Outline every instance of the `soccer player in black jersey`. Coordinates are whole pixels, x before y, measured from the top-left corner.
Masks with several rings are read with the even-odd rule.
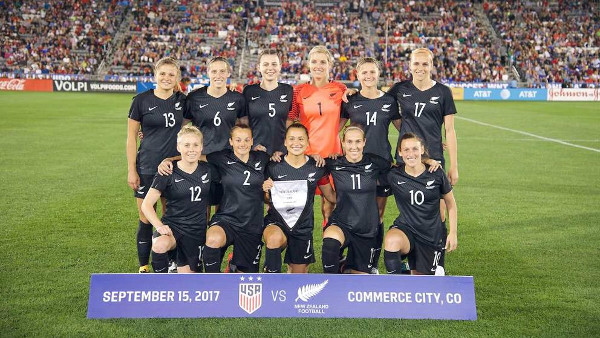
[[[128,166],[128,184],[134,191],[137,202],[139,218],[137,237],[137,246],[139,265],[139,272],[149,272],[148,265],[152,242],[152,226],[141,210],[141,204],[149,189],[157,169],[158,164],[166,157],[171,157],[177,154],[176,144],[177,134],[181,127],[184,115],[185,95],[179,92],[173,92],[179,81],[180,74],[179,63],[169,56],[158,61],[154,68],[156,85],[156,89],[149,90],[134,97],[129,113],[126,150]],[[145,135],[137,150],[137,135],[140,128]]]
[[[253,142],[251,129],[248,125],[238,124],[231,131],[230,144],[234,150],[228,149],[206,155],[207,161],[218,168],[223,188],[223,197],[218,210],[211,219],[210,226],[207,232],[203,258],[206,272],[220,272],[222,252],[230,245],[234,245],[233,257],[230,263],[231,271],[250,272],[258,272],[262,244],[263,216],[264,196],[262,187],[264,180],[264,175],[270,156],[264,152],[251,150]]]
[[[192,124],[198,127],[204,136],[203,154],[208,154],[231,147],[228,142],[229,136],[229,132],[239,119],[246,116],[246,103],[243,94],[227,89],[227,82],[231,74],[231,67],[226,58],[220,57],[213,57],[207,63],[208,76],[210,80],[209,86],[200,88],[189,93],[186,102],[186,122],[191,120]]]
[[[202,149],[202,134],[195,126],[184,126],[178,134],[177,143],[177,149],[181,154],[181,160],[173,163],[173,174],[164,176],[157,174],[142,204],[142,210],[160,235],[153,240],[152,252],[160,255],[153,255],[152,265],[155,272],[167,272],[168,260],[165,253],[176,248],[178,272],[197,272],[199,267],[200,254],[205,241],[207,222],[205,210],[208,204],[208,196],[213,176],[209,164],[199,161]],[[166,210],[161,220],[159,219],[153,206],[161,196],[166,197]]]
[[[339,259],[340,249],[348,247],[346,266],[352,273],[370,273],[375,264],[373,260],[377,247],[377,238],[379,219],[376,200],[377,179],[389,171],[391,163],[385,159],[373,154],[363,154],[365,143],[365,133],[359,126],[348,126],[344,132],[342,142],[344,156],[339,158],[326,160],[326,167],[331,174],[336,191],[337,199],[335,208],[330,216],[323,235],[322,258],[324,273],[337,273],[339,269]]]
[[[279,162],[271,162],[267,168],[267,179],[263,185],[263,190],[267,192],[271,191],[269,209],[264,221],[265,227],[263,234],[266,247],[266,254],[264,271],[270,273],[281,272],[281,250],[286,249],[285,260],[291,273],[308,273],[309,264],[315,262],[313,243],[314,213],[313,209],[315,192],[317,185],[321,190],[323,196],[335,204],[335,193],[330,184],[327,172],[324,167],[317,167],[314,159],[303,154],[308,146],[308,132],[305,126],[299,123],[293,123],[288,128],[285,135],[285,146],[288,154]]]
[[[421,158],[425,152],[423,141],[413,133],[405,133],[400,140],[400,153],[404,163],[392,169],[387,175],[387,179],[393,191],[398,209],[400,213],[387,233],[384,240],[385,245],[384,258],[387,271],[391,274],[401,273],[401,255],[408,255],[409,264],[413,274],[429,274],[444,275],[445,252],[451,252],[457,248],[457,209],[450,183],[443,170],[432,172],[428,171],[428,166],[422,163]],[[440,199],[445,200],[448,211],[449,231],[446,237],[447,230],[441,219],[440,210]]]
[[[458,181],[457,139],[454,127],[454,116],[457,112],[450,88],[432,79],[431,72],[433,65],[433,54],[428,48],[417,48],[411,53],[410,62],[410,71],[413,79],[396,84],[387,92],[396,98],[402,115],[402,124],[399,139],[406,133],[411,132],[422,138],[429,153],[430,158],[441,162],[443,167],[445,167],[443,151],[441,127],[444,126],[447,147],[450,160],[450,167],[446,169],[450,184],[455,185]],[[442,220],[445,220],[444,206],[442,201]],[[397,148],[396,155],[397,162],[401,161]]]
[[[364,129],[367,141],[363,152],[379,155],[392,163],[391,147],[388,137],[388,132],[391,122],[399,130],[401,121],[397,103],[394,97],[379,90],[377,86],[381,69],[379,62],[375,59],[370,57],[362,57],[357,63],[356,67],[357,77],[361,85],[361,91],[349,97],[348,102],[342,104],[341,119],[350,119],[350,123],[359,125]],[[388,196],[392,194],[389,186],[377,185],[377,201],[380,223],[378,237],[378,248],[374,257],[374,269],[377,269],[383,237],[384,232],[383,217]]]
[[[259,55],[257,68],[261,74],[261,83],[250,85],[244,88],[243,94],[247,105],[247,118],[253,134],[254,144],[254,150],[264,151],[271,155],[275,154],[278,158],[282,155],[284,148],[283,142],[286,129],[286,121],[293,102],[293,89],[290,85],[278,82],[281,69],[281,62],[276,49],[265,49]]]

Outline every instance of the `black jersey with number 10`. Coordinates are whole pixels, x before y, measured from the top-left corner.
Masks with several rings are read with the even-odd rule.
[[[293,97],[293,88],[287,84],[279,83],[277,87],[270,91],[261,88],[259,84],[250,85],[244,88],[243,94],[246,100],[249,123],[253,133],[254,146],[258,145],[262,145],[267,148],[267,153],[271,155],[276,151],[283,152],[285,148],[283,143],[286,129],[285,126],[288,115],[292,105]]]
[[[159,163],[165,158],[175,156],[179,154],[176,148],[177,134],[181,128],[184,114],[184,109],[186,97],[181,92],[176,92],[167,99],[164,100],[154,95],[153,90],[149,90],[134,97],[133,101],[131,105],[128,117],[133,120],[140,122],[142,132],[144,136],[140,143],[136,159],[136,165],[139,174],[154,175],[157,171]]]

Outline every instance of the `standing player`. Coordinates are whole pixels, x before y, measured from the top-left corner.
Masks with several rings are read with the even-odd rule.
[[[396,219],[385,236],[385,244],[384,259],[387,271],[391,274],[401,274],[401,255],[408,255],[409,264],[413,274],[444,274],[445,251],[451,252],[457,248],[457,209],[450,183],[443,170],[432,172],[428,171],[428,166],[422,163],[421,158],[425,153],[425,147],[422,140],[413,133],[405,133],[400,140],[400,154],[404,163],[392,169],[387,176],[388,181],[393,191],[400,214]],[[440,199],[444,200],[448,209],[450,232],[446,235],[446,228],[441,220],[440,209]]]
[[[208,162],[216,166],[219,171],[223,188],[223,195],[219,209],[212,218],[206,237],[203,259],[206,272],[220,272],[222,252],[230,245],[234,245],[233,256],[230,263],[231,271],[252,272],[258,272],[262,244],[263,216],[263,191],[264,173],[269,160],[269,155],[264,152],[251,150],[253,142],[251,129],[248,125],[238,124],[231,130],[229,142],[234,151],[228,149],[206,155]]]
[[[177,258],[178,272],[197,272],[199,266],[201,249],[204,245],[207,222],[205,210],[208,204],[208,195],[213,177],[209,165],[205,162],[199,162],[202,149],[202,134],[195,126],[184,126],[178,134],[177,143],[177,149],[181,154],[181,160],[173,163],[173,171],[171,175],[164,176],[159,174],[155,176],[153,183],[142,204],[142,210],[148,219],[161,235],[153,240],[152,251],[159,255],[153,255],[152,265],[155,272],[167,272],[168,264],[167,255],[161,255],[173,249],[177,249]],[[159,219],[153,206],[161,196],[166,197],[166,210],[161,220]]]
[[[391,163],[376,155],[362,153],[365,146],[365,135],[363,130],[356,126],[348,126],[344,132],[342,142],[345,156],[334,159],[326,159],[326,167],[331,173],[336,189],[337,204],[329,219],[323,235],[322,256],[323,269],[325,273],[337,273],[339,269],[339,260],[340,250],[348,247],[346,266],[352,273],[371,273],[374,263],[373,259],[377,248],[377,239],[379,219],[376,200],[377,181],[379,177],[386,174],[390,167]]]
[[[281,61],[275,49],[265,49],[259,54],[257,70],[261,73],[261,83],[247,86],[243,92],[247,106],[247,112],[249,123],[253,133],[254,145],[254,150],[264,151],[271,155],[275,154],[279,158],[283,152],[284,148],[283,142],[286,130],[286,122],[288,114],[291,109],[293,97],[293,89],[289,84],[278,83],[278,79],[281,71]]]
[[[457,111],[453,99],[451,91],[448,87],[431,79],[431,72],[433,65],[433,54],[428,48],[417,48],[411,53],[410,62],[410,71],[412,75],[412,80],[400,82],[395,85],[387,92],[395,97],[399,105],[402,116],[402,124],[399,139],[406,133],[411,132],[422,138],[431,158],[440,162],[445,168],[445,162],[443,154],[441,127],[445,127],[446,142],[450,159],[450,169],[448,169],[448,178],[451,185],[455,185],[458,181],[457,139],[454,127],[454,115]],[[443,204],[441,204],[442,212],[442,220],[445,220],[445,213]],[[397,147],[396,154],[397,162],[401,160]]]
[[[340,120],[342,98],[346,90],[346,86],[339,82],[329,80],[330,74],[334,61],[333,56],[325,46],[315,46],[309,53],[309,68],[311,76],[311,81],[297,86],[294,89],[292,109],[288,118],[293,121],[298,120],[309,130],[309,145],[305,154],[312,156],[318,163],[333,154],[341,154],[341,147],[339,137],[340,126],[346,123]],[[333,204],[322,198],[322,209],[324,224],[334,208]]]
[[[399,131],[401,122],[397,104],[394,97],[381,91],[377,87],[381,68],[377,60],[370,57],[362,57],[357,63],[356,70],[358,79],[361,85],[361,89],[357,94],[350,96],[348,102],[342,104],[341,119],[349,119],[352,124],[360,125],[364,130],[368,141],[365,145],[364,152],[378,155],[391,163],[393,159],[391,155],[391,147],[388,137],[388,132],[391,122]],[[390,187],[378,184],[377,189],[377,202],[379,213],[379,232],[377,238],[378,243],[374,259],[374,265],[373,269],[377,269],[384,232],[383,217],[387,200],[391,193]]]
[[[335,202],[335,193],[331,187],[325,167],[317,167],[314,159],[305,155],[309,140],[308,132],[305,126],[299,123],[293,123],[288,128],[285,135],[285,146],[287,150],[287,154],[281,162],[271,162],[267,168],[267,179],[263,185],[263,190],[267,192],[271,191],[270,206],[264,222],[265,228],[263,233],[266,247],[265,271],[270,273],[281,272],[281,251],[286,247],[285,261],[289,266],[290,273],[308,273],[309,264],[315,262],[313,243],[314,213],[313,209],[315,190],[318,185],[326,199],[333,203]],[[275,182],[282,182],[284,190],[293,191],[287,195],[279,189],[274,187]]]
[[[158,166],[162,159],[176,155],[177,134],[181,127],[183,119],[185,102],[185,94],[178,92],[174,92],[180,78],[180,70],[178,62],[169,56],[158,60],[154,68],[156,88],[137,95],[133,100],[129,113],[126,150],[128,166],[128,184],[134,191],[137,202],[139,220],[137,234],[137,248],[139,264],[139,272],[149,272],[148,264],[152,243],[152,226],[141,210],[141,204],[150,187]],[[145,135],[137,150],[137,135],[140,128]]]

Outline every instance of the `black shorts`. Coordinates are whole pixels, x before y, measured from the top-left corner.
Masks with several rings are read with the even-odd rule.
[[[222,249],[223,253],[230,245],[234,245],[233,252],[233,256],[231,262],[239,271],[249,273],[258,273],[262,246],[262,234],[254,234],[245,232],[233,226],[226,224],[215,222],[208,227],[218,225],[224,230],[226,237],[226,243]]]
[[[171,230],[176,241],[176,248],[174,249],[176,252],[176,262],[178,267],[182,267],[188,265],[191,270],[198,273],[201,259],[202,251],[205,241],[205,236],[198,238],[194,238],[183,234],[174,227],[170,227]],[[156,238],[161,236],[156,230],[153,237]]]
[[[378,185],[377,188],[377,197],[388,197],[392,195],[391,187],[388,185]]]
[[[210,205],[220,205],[223,195],[223,187],[221,183],[213,182],[215,183],[211,183],[209,195],[209,201]]]
[[[343,231],[345,240],[341,248],[343,250],[347,247],[348,249],[346,261],[346,269],[350,269],[366,273],[370,273],[374,265],[373,259],[375,254],[378,249],[376,236],[372,237],[366,237],[357,235],[352,233],[343,227],[336,224],[328,224],[327,227],[331,225],[336,225]]]
[[[138,190],[134,190],[134,197],[142,199],[144,199],[150,188],[153,182],[155,175],[140,174],[138,173],[140,180],[140,184]]]
[[[390,229],[394,228],[404,232],[408,239],[410,244],[410,252],[407,254],[409,266],[421,274],[434,275],[438,266],[445,267],[445,242],[446,240],[445,231],[443,235],[442,246],[437,248],[431,245],[418,240],[410,228],[400,225],[392,225]]]
[[[289,264],[310,264],[316,262],[314,255],[313,238],[313,232],[298,235],[290,231],[286,225],[279,224],[279,222],[273,222],[265,217],[265,227],[272,224],[280,228],[286,237],[287,242],[287,246],[285,250],[284,263]]]

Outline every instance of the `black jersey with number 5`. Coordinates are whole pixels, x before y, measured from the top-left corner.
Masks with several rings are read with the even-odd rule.
[[[442,138],[441,128],[443,124],[445,115],[457,114],[456,109],[450,88],[440,83],[435,82],[434,86],[427,90],[423,91],[417,89],[411,81],[403,81],[394,85],[387,93],[395,97],[399,105],[402,118],[402,124],[398,140],[406,133],[411,132],[422,138],[425,142],[426,147],[431,158],[439,161],[443,159]],[[396,160],[401,160],[396,149]]]
[[[225,150],[213,153],[207,155],[207,161],[218,168],[223,188],[223,196],[218,210],[211,220],[211,223],[222,222],[241,229],[247,233],[262,234],[263,222],[263,208],[264,202],[262,186],[266,167],[269,161],[269,155],[260,151],[250,151],[249,158],[246,164],[236,156],[232,150]]]
[[[326,159],[326,167],[332,176],[337,196],[336,205],[329,219],[329,223],[344,227],[353,233],[361,236],[372,237],[376,235],[379,222],[379,216],[376,198],[377,181],[380,176],[387,174],[390,168],[390,163],[383,158],[373,154],[364,154],[362,160],[356,163],[351,163],[344,157],[340,157],[335,160]]]
[[[184,114],[186,96],[180,92],[176,92],[165,100],[155,96],[153,90],[149,90],[134,97],[128,116],[131,119],[140,122],[142,132],[144,136],[140,143],[136,158],[136,165],[139,174],[154,175],[160,162],[165,158],[175,156],[179,154],[176,147],[177,134],[181,128]]]
[[[203,147],[202,154],[207,154],[225,149],[230,148],[228,141],[230,131],[236,123],[237,119],[246,116],[246,104],[244,98],[241,93],[229,90],[223,95],[219,97],[214,97],[207,93],[207,87],[202,87],[188,94],[188,98],[186,101],[186,114],[184,117],[191,120],[193,125],[198,127],[203,134]]]
[[[283,143],[285,135],[285,126],[288,115],[292,105],[293,97],[293,87],[287,84],[279,83],[275,89],[268,91],[260,87],[260,84],[250,85],[244,88],[243,94],[245,98],[247,106],[247,113],[253,134],[254,146],[259,144],[265,146],[269,155],[276,151],[283,151],[284,147]]]
[[[375,154],[386,159],[391,162],[393,161],[391,154],[391,146],[388,137],[389,126],[392,121],[400,119],[397,102],[393,96],[386,94],[378,98],[372,99],[367,98],[358,93],[349,97],[349,103],[342,103],[341,117],[350,119],[351,123],[361,125],[365,131],[366,141],[364,152]]]
[[[325,167],[317,167],[315,160],[309,156],[307,162],[299,168],[294,168],[284,160],[280,162],[270,162],[267,168],[266,178],[270,178],[274,181],[291,181],[306,180],[308,189],[304,208],[294,226],[289,231],[299,235],[312,233],[314,226],[314,199],[316,188],[320,179],[327,174]],[[276,209],[271,201],[267,217],[282,225],[286,225],[283,217]]]
[[[214,175],[211,170],[211,166],[205,162],[199,162],[198,166],[194,172],[190,174],[183,171],[177,167],[177,162],[173,162],[173,174],[164,176],[157,173],[151,187],[161,192],[161,196],[166,197],[166,211],[162,218],[162,222],[167,225],[190,237],[199,239],[204,238],[207,226],[206,209],[209,204],[208,199],[210,187]]]
[[[414,177],[406,173],[404,164],[392,169],[387,176],[388,183],[392,189],[400,215],[395,219],[394,224],[408,227],[415,233],[420,241],[436,247],[440,246],[444,239],[442,237],[443,231],[440,213],[440,199],[446,194],[450,192],[452,188],[444,172],[441,168],[431,174],[428,170],[430,166],[426,165],[426,169],[421,175]]]

